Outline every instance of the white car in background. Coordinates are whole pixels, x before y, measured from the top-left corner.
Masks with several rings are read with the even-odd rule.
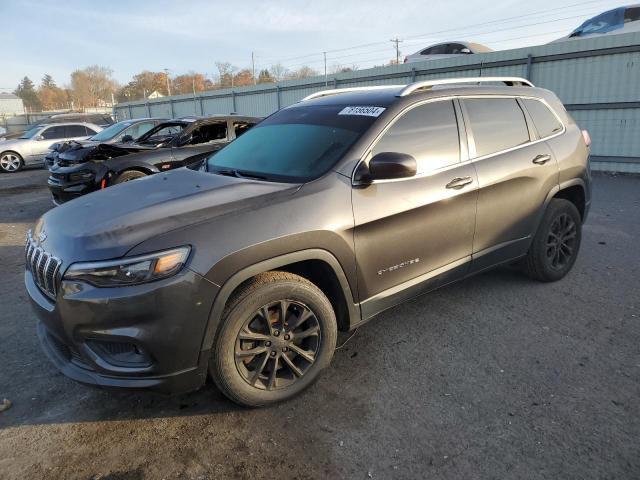
[[[74,140],[83,140],[101,131],[102,127],[89,123],[76,122],[72,123],[62,123],[38,125],[25,132],[18,138],[6,140],[0,143],[0,171],[8,173],[16,172],[25,166],[37,165],[42,167],[44,157],[48,152],[51,145],[56,142]]]
[[[574,40],[601,36],[606,35],[614,35],[640,31],[640,4],[634,4],[613,9],[602,13],[586,21],[568,35],[556,40],[552,43],[569,40]]]
[[[453,57],[459,55],[464,55],[493,52],[493,50],[484,45],[477,43],[461,41],[455,42],[445,42],[433,45],[405,57],[404,63],[411,63]]]

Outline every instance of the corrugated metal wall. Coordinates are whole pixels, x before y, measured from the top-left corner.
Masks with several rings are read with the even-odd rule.
[[[313,92],[328,88],[409,83],[427,79],[467,76],[518,76],[529,78],[535,85],[552,90],[560,97],[581,127],[588,129],[592,137],[592,165],[594,169],[632,172],[640,172],[640,32],[531,47],[410,64],[375,68],[334,75],[328,78],[320,77],[233,89],[224,89],[198,93],[195,98],[191,95],[173,96],[141,102],[120,103],[113,109],[118,119],[152,116],[161,117],[235,113],[250,115],[265,116],[294,103]]]

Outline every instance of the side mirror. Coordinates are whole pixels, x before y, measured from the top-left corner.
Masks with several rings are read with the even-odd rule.
[[[122,143],[129,143],[134,141],[134,139],[132,136],[132,135],[127,134],[122,137]]]
[[[42,135],[38,135],[34,137],[34,140],[39,141],[45,140],[44,139],[44,137]]]
[[[417,171],[417,163],[414,157],[407,154],[395,152],[382,152],[377,154],[369,161],[368,170],[368,174],[363,176],[362,180],[383,180],[405,178],[411,177],[415,175]]]

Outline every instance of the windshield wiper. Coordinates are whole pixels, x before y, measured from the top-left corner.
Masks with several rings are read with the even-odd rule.
[[[267,180],[268,177],[257,174],[251,173],[253,172],[244,171],[236,169],[214,169],[212,173],[239,178],[243,178],[263,180]]]

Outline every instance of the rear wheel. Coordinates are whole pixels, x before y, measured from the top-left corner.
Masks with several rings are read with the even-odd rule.
[[[113,184],[118,184],[123,183],[137,179],[147,176],[144,172],[142,172],[135,170],[128,170],[121,173],[117,176],[113,182]]]
[[[248,281],[229,301],[221,319],[221,326],[214,343],[210,363],[210,372],[219,389],[234,402],[251,407],[261,406],[285,400],[295,396],[313,383],[323,369],[329,365],[336,345],[337,329],[335,315],[330,302],[320,289],[302,277],[285,272],[268,272]]]
[[[571,269],[577,257],[581,241],[582,220],[580,214],[574,204],[564,199],[552,199],[548,206],[524,262],[524,266],[528,275],[537,280],[547,282],[559,280],[565,276]]]
[[[10,173],[17,172],[23,167],[24,163],[22,157],[18,154],[14,152],[8,151],[0,154],[0,168],[3,172]]]

